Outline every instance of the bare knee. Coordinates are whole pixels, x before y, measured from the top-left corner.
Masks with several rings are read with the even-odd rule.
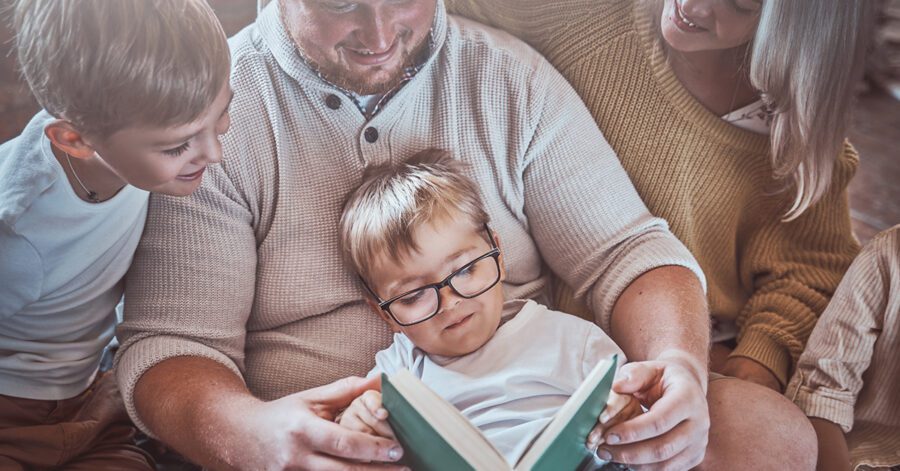
[[[708,394],[711,426],[706,455],[700,469],[728,469],[732,470],[751,469],[773,469],[814,470],[816,465],[817,445],[815,433],[810,422],[800,410],[785,397],[767,388],[741,380],[730,378],[710,382]]]

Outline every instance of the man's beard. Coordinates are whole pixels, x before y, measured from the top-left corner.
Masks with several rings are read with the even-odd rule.
[[[306,53],[296,40],[298,50],[310,66],[329,82],[337,86],[362,96],[373,95],[383,95],[395,87],[401,80],[407,69],[416,65],[429,45],[429,37],[427,33],[412,50],[400,51],[401,55],[400,65],[385,78],[377,82],[371,82],[367,76],[355,76],[337,63],[332,62],[320,63],[310,59],[310,55]],[[380,66],[372,69],[375,73],[384,69]]]

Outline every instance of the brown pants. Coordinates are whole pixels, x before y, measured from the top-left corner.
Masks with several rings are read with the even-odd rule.
[[[64,469],[69,470],[155,470],[152,458],[134,444],[135,429],[127,416],[113,376],[108,373],[100,373],[92,385],[84,392],[76,397],[64,400],[33,400],[0,395],[0,470]]]

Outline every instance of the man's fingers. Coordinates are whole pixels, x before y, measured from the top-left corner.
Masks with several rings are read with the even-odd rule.
[[[701,451],[695,449],[693,447],[683,450],[683,451],[674,457],[661,463],[645,465],[629,465],[629,469],[633,471],[679,471],[693,469],[701,463],[705,455],[705,450]]]
[[[598,418],[598,422],[592,430],[589,435],[586,443],[589,449],[593,449],[604,442],[603,436],[607,430],[616,425],[639,415],[642,413],[641,405],[637,400],[630,396],[616,395],[616,398],[611,400],[604,411]],[[612,416],[607,413],[611,408],[614,412]]]
[[[606,406],[599,416],[597,421],[602,424],[606,424],[612,418],[617,416],[623,410],[630,405],[633,397],[626,395],[620,395],[614,391],[610,391]]]
[[[303,431],[309,446],[318,452],[338,457],[359,461],[374,461],[391,462],[396,461],[402,457],[403,451],[399,444],[392,440],[346,429],[339,425],[325,420],[312,420],[307,422]]]
[[[659,383],[663,370],[660,366],[652,364],[651,362],[636,362],[623,365],[616,377],[612,387],[614,392],[625,395],[643,392],[651,389]]]
[[[303,469],[326,470],[353,471],[398,471],[407,470],[409,469],[395,464],[377,463],[363,463],[353,462],[321,454],[314,454],[308,456],[304,463],[300,463]]]
[[[607,442],[600,447],[597,454],[602,457],[610,456],[612,460],[630,465],[653,464],[659,464],[664,463],[678,456],[694,443],[693,431],[690,422],[682,422],[667,434],[643,441],[621,445],[613,445]]]
[[[367,378],[353,377],[346,377],[329,384],[314,388],[298,393],[297,396],[312,404],[322,403],[341,408],[346,406],[365,391],[372,389],[380,389],[380,377]]]
[[[606,442],[613,445],[639,442],[663,435],[688,418],[693,407],[703,407],[703,404],[694,404],[690,399],[686,399],[674,391],[670,391],[670,393],[662,397],[652,406],[648,412],[621,423],[608,428],[605,437]]]

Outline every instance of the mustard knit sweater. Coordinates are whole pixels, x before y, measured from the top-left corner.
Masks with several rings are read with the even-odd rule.
[[[829,193],[801,217],[787,224],[779,221],[791,197],[772,176],[768,138],[730,125],[710,112],[684,89],[669,67],[660,48],[654,23],[640,3],[630,0],[448,0],[449,10],[514,33],[546,56],[570,82],[588,106],[652,213],[668,220],[672,230],[696,256],[707,277],[709,306],[713,317],[735,319],[739,327],[738,344],[733,355],[751,358],[767,366],[784,386],[815,323],[859,248],[851,230],[846,188],[858,164],[858,155],[847,143],[837,163]]]

